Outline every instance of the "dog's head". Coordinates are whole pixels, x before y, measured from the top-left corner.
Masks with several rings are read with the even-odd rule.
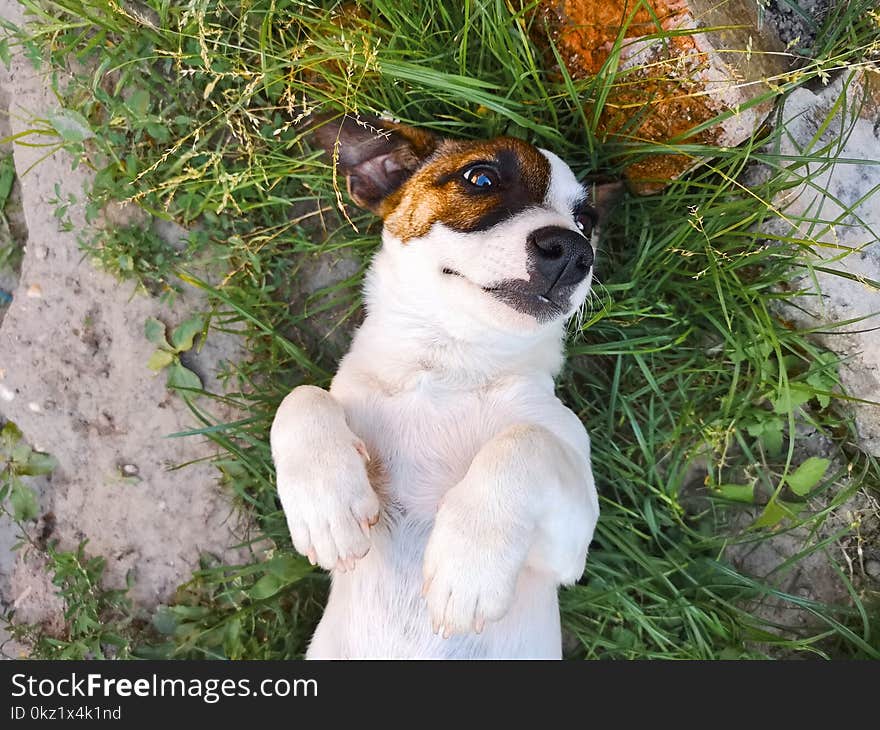
[[[314,133],[319,144],[333,156],[353,201],[384,219],[384,249],[408,290],[435,313],[454,311],[501,330],[532,330],[571,316],[583,303],[593,278],[594,234],[612,200],[612,186],[601,189],[593,198],[560,157],[515,138],[501,137],[487,141],[457,141],[439,138],[428,132],[382,120],[344,117],[323,123]]]

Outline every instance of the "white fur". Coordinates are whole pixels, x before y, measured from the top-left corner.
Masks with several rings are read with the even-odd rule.
[[[575,228],[570,204],[584,193],[567,166],[548,152],[552,180],[544,205],[524,212],[484,233],[457,233],[438,223],[424,237],[403,243],[387,233],[367,275],[365,295],[368,314],[327,393],[305,385],[294,390],[280,406],[270,434],[280,496],[296,549],[333,572],[332,595],[308,650],[308,658],[420,657],[425,658],[560,657],[562,648],[556,587],[579,579],[599,512],[590,465],[590,442],[582,423],[555,397],[553,379],[562,363],[565,316],[543,323],[509,308],[481,289],[496,281],[525,276],[525,239],[530,231],[549,224]],[[387,492],[377,497],[367,481],[363,447],[387,472]],[[589,288],[590,277],[578,288],[566,317],[578,309]],[[444,266],[460,271],[465,279],[441,274]],[[382,517],[370,528],[378,508]]]

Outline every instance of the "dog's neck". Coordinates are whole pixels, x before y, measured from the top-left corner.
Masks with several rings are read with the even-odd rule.
[[[562,366],[565,324],[561,321],[530,332],[512,333],[439,318],[425,306],[425,295],[401,279],[404,275],[396,269],[384,248],[375,257],[367,274],[365,285],[366,319],[358,331],[347,359],[350,364],[394,390],[403,389],[428,380],[442,386],[465,389],[485,387],[507,378],[553,378]]]

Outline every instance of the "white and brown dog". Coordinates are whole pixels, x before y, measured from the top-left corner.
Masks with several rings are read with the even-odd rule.
[[[594,252],[591,240],[601,207],[558,156],[512,137],[480,142],[443,140],[427,132],[384,121],[343,118],[324,123],[314,135],[346,178],[351,199],[384,218],[383,244],[373,260],[364,285],[367,315],[328,390],[299,386],[285,398],[274,419],[270,437],[279,494],[296,550],[333,573],[331,596],[308,650],[308,658],[444,658],[561,657],[561,636],[557,587],[580,579],[599,511],[590,462],[590,440],[581,422],[554,394],[554,376],[562,365],[565,321],[582,306],[591,284]]]

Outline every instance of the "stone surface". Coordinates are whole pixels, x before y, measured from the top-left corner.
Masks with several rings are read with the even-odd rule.
[[[15,145],[14,153],[27,229],[27,244],[18,282],[0,329],[0,417],[16,422],[32,445],[57,457],[58,469],[40,485],[40,512],[53,515],[28,528],[38,533],[41,524],[51,523],[50,537],[67,550],[88,539],[87,553],[107,558],[107,584],[121,588],[130,574],[133,581],[131,596],[142,610],[168,600],[198,565],[199,554],[210,553],[232,562],[247,558],[243,551],[229,548],[240,541],[248,528],[218,488],[216,469],[206,460],[175,471],[175,466],[212,456],[213,446],[193,438],[166,438],[170,434],[193,427],[193,419],[182,399],[166,389],[164,375],[155,375],[145,366],[153,348],[144,336],[144,320],[155,316],[173,326],[204,305],[191,291],[180,295],[172,308],[95,269],[78,247],[76,231],[85,227],[83,206],[70,206],[74,232],[60,232],[54,213],[55,184],[81,201],[90,178],[84,165],[72,172],[70,157],[61,151],[30,169],[46,149]],[[5,521],[0,522],[0,600],[4,609],[15,605],[17,620],[58,626],[59,608],[37,550],[10,551],[17,528]],[[28,121],[59,105],[43,77],[20,55],[14,55],[9,71],[0,66],[0,101],[7,101],[12,132],[27,128]],[[241,357],[236,338],[212,334],[193,361],[210,385],[222,360]],[[0,0],[0,16],[21,23],[20,6],[13,0]]]
[[[790,44],[794,47],[808,48],[815,39],[817,30],[828,11],[832,0],[771,0],[761,7],[759,20],[768,24],[775,29],[783,43]]]
[[[789,60],[779,39],[767,24],[759,31],[755,2],[749,0],[651,0],[635,9],[625,0],[552,0],[542,3],[540,19],[547,22],[551,37],[572,76],[581,78],[598,74],[607,60],[623,25],[627,25],[621,53],[618,81],[606,100],[600,120],[600,131],[610,138],[661,143],[675,139],[697,144],[735,146],[749,137],[763,122],[773,106],[773,87],[761,79],[777,77],[788,70]],[[658,192],[671,180],[698,164],[697,158],[681,154],[655,155],[630,165],[626,172],[633,190],[643,193]],[[734,111],[730,117],[703,130],[691,131],[721,113]],[[685,31],[664,40],[649,37],[662,29]],[[653,14],[643,7],[650,4]],[[623,19],[631,16],[628,26]]]
[[[789,96],[782,111],[786,129],[778,153],[790,156],[785,164],[801,164],[801,158],[811,155],[822,158],[831,155],[838,160],[829,166],[818,160],[798,169],[799,174],[810,177],[810,182],[795,187],[773,202],[781,213],[765,229],[768,233],[801,238],[819,258],[813,263],[830,271],[793,272],[792,286],[804,290],[797,307],[786,307],[782,315],[800,327],[816,329],[820,343],[844,357],[840,372],[843,383],[850,395],[868,402],[854,406],[862,448],[880,456],[880,401],[880,247],[880,91],[880,72],[842,74],[826,87],[813,91],[802,87]],[[762,174],[759,167],[749,175]],[[835,114],[834,106],[842,102]]]

